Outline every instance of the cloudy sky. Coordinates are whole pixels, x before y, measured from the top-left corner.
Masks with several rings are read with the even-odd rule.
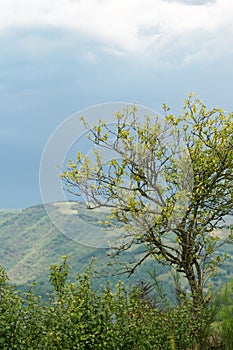
[[[57,126],[77,111],[98,104],[109,102],[135,102],[161,112],[161,103],[166,102],[176,114],[182,109],[182,102],[189,92],[194,91],[209,106],[218,105],[229,111],[233,110],[232,88],[233,74],[233,13],[232,0],[72,0],[8,0],[0,2],[0,43],[1,47],[0,64],[0,89],[1,93],[0,108],[0,118],[1,194],[0,207],[24,207],[36,204],[41,202],[39,187],[39,169],[41,156],[46,143]]]

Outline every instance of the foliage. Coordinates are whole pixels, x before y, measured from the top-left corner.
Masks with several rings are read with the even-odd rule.
[[[229,350],[233,348],[233,280],[229,281],[231,282],[225,284],[216,294],[215,299],[215,303],[218,304],[218,312],[216,322],[216,328],[217,328],[222,339],[224,339],[224,342],[226,346],[226,350]]]
[[[97,292],[92,286],[92,264],[88,267],[83,275],[78,275],[76,282],[70,282],[68,273],[69,269],[68,258],[63,256],[63,262],[51,266],[50,279],[53,289],[49,303],[45,303],[34,293],[33,286],[29,292],[22,295],[15,291],[12,286],[7,283],[7,277],[2,269],[0,277],[1,294],[0,305],[0,341],[1,349],[92,349],[121,350],[134,349],[183,350],[192,347],[196,338],[200,333],[199,328],[207,330],[210,322],[209,315],[201,310],[201,324],[199,317],[194,317],[192,302],[186,298],[178,307],[167,306],[166,310],[158,308],[156,301],[145,296],[143,288],[136,287],[128,291],[124,283],[119,281],[113,290],[106,284]],[[203,337],[207,335],[203,333]]]
[[[165,121],[158,116],[146,116],[142,122],[137,115],[137,107],[133,106],[115,114],[115,127],[102,120],[93,126],[82,120],[89,131],[88,136],[99,149],[94,150],[95,161],[78,151],[76,161],[71,160],[61,175],[67,190],[75,194],[85,194],[90,209],[103,206],[111,208],[111,217],[124,224],[127,239],[112,247],[119,253],[130,248],[135,242],[144,245],[144,255],[131,267],[130,274],[146,259],[152,256],[158,261],[172,266],[187,279],[194,303],[198,308],[205,303],[204,289],[209,278],[214,275],[218,266],[222,264],[228,255],[218,254],[220,246],[232,240],[232,227],[225,224],[225,216],[233,214],[232,200],[233,194],[233,113],[226,114],[221,108],[208,109],[201,101],[190,95],[184,104],[184,109],[179,117],[169,113],[169,108],[164,104]],[[117,155],[106,164],[101,157],[105,149],[113,151]],[[218,234],[225,228],[225,238],[221,239]]]

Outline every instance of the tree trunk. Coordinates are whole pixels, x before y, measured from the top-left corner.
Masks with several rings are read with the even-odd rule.
[[[191,266],[186,267],[185,270],[185,274],[189,284],[191,291],[192,298],[193,300],[193,304],[195,308],[202,307],[204,303],[204,299],[203,292],[202,288],[196,276],[195,275],[193,266],[189,265]]]

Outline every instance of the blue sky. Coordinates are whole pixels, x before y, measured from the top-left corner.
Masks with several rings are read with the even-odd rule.
[[[27,207],[41,202],[39,186],[39,169],[41,156],[47,141],[58,125],[71,115],[82,109],[101,103],[126,101],[138,103],[161,112],[161,105],[165,101],[175,113],[182,109],[182,102],[189,92],[194,91],[209,106],[218,105],[229,111],[233,111],[232,92],[233,70],[233,9],[231,0],[194,1],[156,0],[52,0],[8,0],[0,4],[0,43],[1,47],[0,66],[0,119],[1,193],[0,208]]]

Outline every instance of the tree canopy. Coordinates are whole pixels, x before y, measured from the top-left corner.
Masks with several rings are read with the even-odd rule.
[[[205,301],[204,288],[207,281],[226,257],[218,253],[219,246],[232,240],[232,227],[226,221],[226,215],[233,215],[233,114],[224,112],[221,108],[215,107],[209,110],[200,99],[191,95],[184,101],[184,107],[180,115],[175,116],[164,103],[164,118],[158,115],[141,118],[137,115],[137,106],[131,106],[115,113],[115,124],[109,124],[100,119],[96,125],[90,125],[82,119],[88,131],[88,137],[99,148],[93,151],[94,160],[78,151],[76,160],[71,160],[61,175],[67,190],[77,195],[85,195],[88,205],[92,209],[101,206],[109,207],[111,211],[110,220],[114,218],[125,225],[125,238],[116,247],[118,252],[129,249],[134,243],[140,243],[145,247],[143,257],[132,267],[131,272],[146,259],[151,256],[162,263],[170,265],[187,278],[193,300],[197,305]],[[115,152],[108,162],[103,161],[102,155],[105,149]]]

